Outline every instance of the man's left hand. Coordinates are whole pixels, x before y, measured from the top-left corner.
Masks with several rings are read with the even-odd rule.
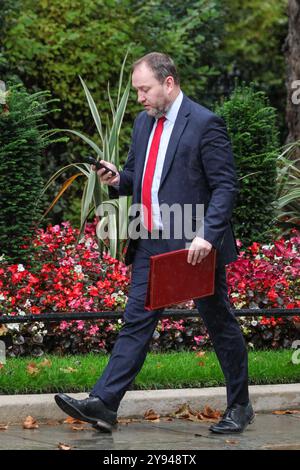
[[[193,265],[196,265],[196,263],[200,263],[210,252],[212,248],[212,244],[200,237],[196,236],[193,240],[189,249],[187,261]]]

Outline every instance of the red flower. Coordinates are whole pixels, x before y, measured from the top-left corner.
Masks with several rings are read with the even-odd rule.
[[[33,307],[30,307],[30,310],[32,314],[36,314],[36,315],[41,313],[41,308],[35,306],[31,306]]]
[[[88,291],[91,296],[99,296],[99,293],[98,289],[94,286],[89,286]]]
[[[250,246],[249,250],[250,249],[253,255],[256,255],[258,253],[260,246],[260,244],[256,242],[255,242]]]
[[[270,289],[267,294],[267,297],[273,302],[274,302],[278,299],[278,295],[275,291],[274,289]]]

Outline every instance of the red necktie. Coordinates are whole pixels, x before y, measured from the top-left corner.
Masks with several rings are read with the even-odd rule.
[[[151,191],[158,153],[164,122],[167,119],[163,116],[164,117],[159,118],[154,133],[150,149],[143,181],[142,194],[142,203],[144,207],[144,224],[148,231],[152,233],[153,223],[152,216]]]

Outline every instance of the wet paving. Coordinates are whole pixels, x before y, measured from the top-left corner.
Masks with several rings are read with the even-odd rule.
[[[22,425],[8,425],[7,429],[0,430],[0,449],[12,450],[63,450],[175,450],[222,450],[226,449],[235,450],[300,450],[300,413],[293,414],[277,415],[267,413],[265,414],[257,414],[254,423],[242,434],[219,435],[210,433],[209,428],[211,423],[203,421],[197,422],[181,419],[168,420],[163,418],[158,421],[137,420],[129,421],[121,420],[116,429],[110,434],[99,433],[87,424],[74,424],[58,422],[39,423],[38,429],[23,429]]]

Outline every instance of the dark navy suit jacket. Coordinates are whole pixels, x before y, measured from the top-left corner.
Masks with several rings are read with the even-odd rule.
[[[160,204],[192,204],[194,208],[198,204],[204,204],[204,239],[210,242],[217,250],[217,259],[218,265],[227,264],[237,259],[237,248],[230,221],[238,188],[233,155],[225,125],[222,119],[206,108],[196,103],[184,95],[172,132],[166,154],[158,194]],[[155,120],[144,111],[137,116],[134,125],[131,144],[127,160],[120,174],[120,182],[119,191],[110,186],[109,190],[111,198],[126,195],[133,195],[132,204],[141,203],[141,187],[143,171],[149,137]],[[184,237],[180,240],[172,239],[168,240],[168,251],[185,248],[186,241]],[[135,244],[134,240],[129,240],[127,255],[125,259],[126,264],[130,264],[134,259]],[[196,219],[196,211],[191,218]]]

